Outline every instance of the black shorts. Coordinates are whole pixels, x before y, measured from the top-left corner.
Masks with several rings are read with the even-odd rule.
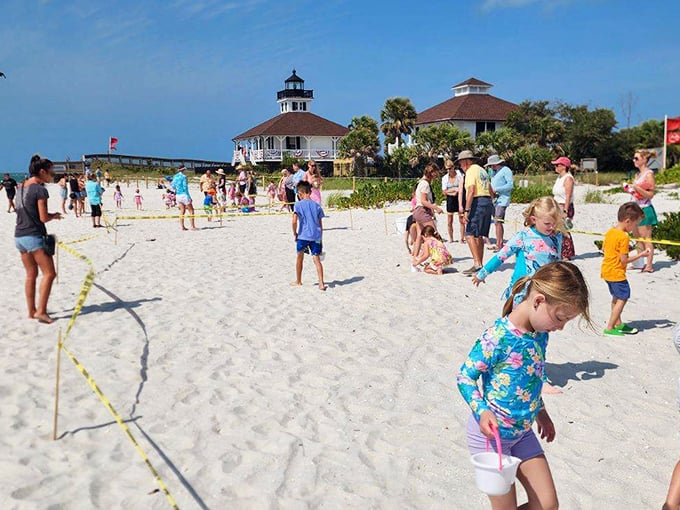
[[[458,212],[458,197],[456,196],[447,195],[446,198],[446,209],[447,213],[453,213]]]
[[[413,216],[413,214],[412,214],[408,216],[406,222],[406,232],[409,232],[411,227],[415,222],[415,220]]]
[[[101,205],[94,205],[90,204],[91,212],[91,216],[94,217],[100,217],[102,214]]]
[[[469,214],[468,215],[468,221],[465,231],[466,235],[477,238],[484,237],[488,237],[490,228],[492,213],[493,215],[493,201],[488,197],[479,197],[474,199],[473,199]]]

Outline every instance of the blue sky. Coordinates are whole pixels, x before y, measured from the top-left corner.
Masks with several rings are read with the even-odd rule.
[[[377,119],[387,97],[407,96],[419,112],[451,97],[451,86],[472,76],[495,85],[491,93],[508,101],[555,100],[614,109],[621,127],[625,127],[619,104],[627,93],[635,98],[632,123],[680,115],[680,46],[674,33],[680,20],[680,2],[651,0],[637,2],[614,0],[471,0],[415,2],[372,0],[240,0],[93,1],[89,0],[3,0],[0,21],[0,68],[8,77],[0,82],[0,171],[24,171],[33,152],[54,160],[77,159],[84,153],[106,152],[108,136],[117,136],[119,153],[158,156],[231,160],[232,137],[277,114],[276,94],[294,67],[315,95],[310,111],[346,126],[353,116],[369,115]]]

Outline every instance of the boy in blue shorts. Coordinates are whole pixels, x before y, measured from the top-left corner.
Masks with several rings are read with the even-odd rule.
[[[638,332],[635,328],[630,327],[621,320],[621,314],[626,303],[630,296],[630,287],[626,277],[626,265],[648,254],[646,250],[633,256],[629,256],[629,234],[644,217],[644,213],[638,204],[634,202],[627,202],[619,208],[617,218],[619,223],[605,234],[603,245],[604,258],[601,269],[601,276],[607,284],[612,298],[610,317],[603,335],[620,337],[626,334],[634,334]]]
[[[296,264],[296,281],[290,285],[297,286],[303,285],[301,279],[305,252],[311,253],[317,272],[319,281],[318,286],[320,290],[325,291],[326,287],[324,282],[323,269],[320,257],[322,253],[322,220],[324,213],[320,205],[310,199],[311,187],[307,181],[300,181],[297,188],[298,201],[295,203],[292,224],[293,232],[296,242],[297,255]]]

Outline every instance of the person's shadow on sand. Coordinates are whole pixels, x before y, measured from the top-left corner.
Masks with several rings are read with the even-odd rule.
[[[584,381],[592,379],[598,379],[604,377],[606,370],[612,370],[620,367],[612,363],[590,360],[585,362],[575,363],[569,362],[560,364],[546,363],[546,372],[552,384],[564,388],[570,380],[579,381]]]
[[[633,320],[628,322],[629,325],[641,331],[658,328],[671,328],[676,324],[672,321],[667,319],[647,319],[643,320]]]
[[[328,281],[327,280],[326,285],[331,288],[338,286],[340,286],[349,285],[358,282],[364,279],[364,277],[362,276],[356,276],[343,280],[338,280]]]

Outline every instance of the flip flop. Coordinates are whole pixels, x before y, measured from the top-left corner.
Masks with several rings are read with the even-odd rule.
[[[653,273],[655,272],[654,268],[645,268],[641,270],[641,273]]]

